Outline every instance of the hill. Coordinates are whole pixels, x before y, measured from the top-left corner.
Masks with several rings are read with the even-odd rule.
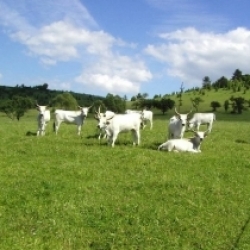
[[[40,104],[45,104],[43,105],[50,103],[53,98],[59,94],[66,93],[64,92],[69,92],[77,101],[79,106],[87,106],[98,100],[102,100],[105,98],[104,97],[93,95],[82,93],[77,93],[70,91],[54,90],[48,89],[48,84],[45,83],[45,84],[32,87],[26,86],[22,84],[23,85],[18,85],[14,87],[6,86],[0,86],[0,102],[2,102],[13,98],[13,96],[17,96],[28,97],[35,100]]]

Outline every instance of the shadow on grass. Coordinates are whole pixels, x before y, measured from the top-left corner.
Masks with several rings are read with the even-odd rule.
[[[248,144],[250,143],[246,141],[241,139],[238,139],[235,141],[237,143]]]
[[[26,134],[26,136],[37,136],[37,133],[35,132],[27,131]]]
[[[88,139],[98,139],[98,136],[100,136],[96,134],[94,135],[89,135],[85,137]]]
[[[154,150],[158,151],[158,147],[163,143],[161,142],[162,143],[158,142],[155,142],[151,144],[145,144],[140,147],[147,149]]]

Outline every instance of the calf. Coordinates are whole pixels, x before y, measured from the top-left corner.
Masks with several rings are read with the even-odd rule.
[[[61,123],[63,122],[69,124],[76,124],[77,126],[77,134],[80,135],[81,133],[81,128],[88,114],[89,110],[92,106],[88,107],[84,107],[78,106],[80,110],[81,111],[70,111],[57,109],[56,108],[55,113],[54,130],[56,133],[57,134]]]
[[[171,139],[166,142],[162,144],[158,147],[158,150],[163,150],[179,152],[186,152],[199,153],[201,152],[200,147],[201,143],[203,140],[207,135],[208,134],[207,131],[203,132],[197,131],[193,131],[194,133],[194,137],[189,138],[185,139]]]
[[[37,119],[38,125],[37,136],[41,135],[41,136],[45,135],[45,131],[46,127],[50,120],[50,110],[46,110],[47,106],[41,106],[37,104],[36,105],[37,109],[39,113],[38,114]]]

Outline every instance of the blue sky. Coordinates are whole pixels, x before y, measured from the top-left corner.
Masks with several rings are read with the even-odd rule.
[[[201,86],[202,80],[206,75],[214,82],[222,76],[230,78],[236,69],[240,69],[243,74],[250,74],[250,22],[248,17],[250,6],[249,0],[215,0],[205,1],[183,0],[55,0],[24,0],[20,1],[12,0],[0,0],[0,85],[13,86],[23,84],[31,86],[49,83],[49,89],[66,90],[83,93],[105,96],[109,93],[130,97],[139,93],[146,93],[151,97],[157,94],[166,94],[179,90],[182,83],[186,89],[196,86]]]

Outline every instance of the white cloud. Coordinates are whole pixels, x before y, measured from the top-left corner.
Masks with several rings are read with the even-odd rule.
[[[152,78],[152,74],[146,67],[143,62],[138,59],[133,59],[126,56],[122,56],[110,54],[108,57],[104,57],[99,60],[99,62],[85,70],[84,70],[82,74],[75,79],[77,82],[81,83],[86,86],[94,88],[101,89],[110,93],[118,94],[125,93],[130,93],[134,94],[139,92],[140,86],[142,82],[148,81]]]
[[[97,26],[94,20],[89,14],[83,5],[78,0],[68,1],[61,0],[57,1],[47,0],[41,4],[36,1],[19,2],[15,5],[15,0],[10,0],[7,5],[0,0],[0,7],[4,7],[4,13],[0,9],[0,22],[5,24],[8,29],[7,33],[15,41],[25,46],[27,50],[27,54],[39,59],[41,63],[52,67],[60,62],[66,62],[69,64],[73,62],[83,65],[84,70],[75,78],[76,82],[93,88],[96,87],[104,92],[117,93],[138,93],[140,86],[143,82],[149,81],[152,77],[151,73],[146,67],[142,59],[131,56],[123,56],[122,51],[128,50],[136,48],[136,44],[128,43],[101,30],[97,30]],[[60,87],[64,89],[71,86],[63,83]],[[90,29],[95,26],[94,30]]]
[[[148,45],[145,51],[156,59],[166,65],[168,74],[176,77],[185,83],[191,86],[194,86],[201,83],[204,76],[209,76],[213,82],[222,76],[231,77],[234,71],[238,68],[244,72],[248,70],[250,62],[250,31],[244,28],[238,28],[229,32],[221,34],[200,32],[193,28],[185,28],[187,29],[178,30],[174,32],[160,34],[160,37],[166,41],[159,45]]]
[[[12,38],[21,43],[26,45],[31,54],[36,56],[40,56],[44,62],[53,60],[54,61],[67,61],[80,56],[80,50],[93,55],[108,54],[111,48],[116,41],[113,37],[106,33],[102,31],[91,31],[81,28],[76,27],[70,23],[64,21],[60,21],[43,27],[37,30],[30,33],[24,31],[20,31],[12,34]]]

